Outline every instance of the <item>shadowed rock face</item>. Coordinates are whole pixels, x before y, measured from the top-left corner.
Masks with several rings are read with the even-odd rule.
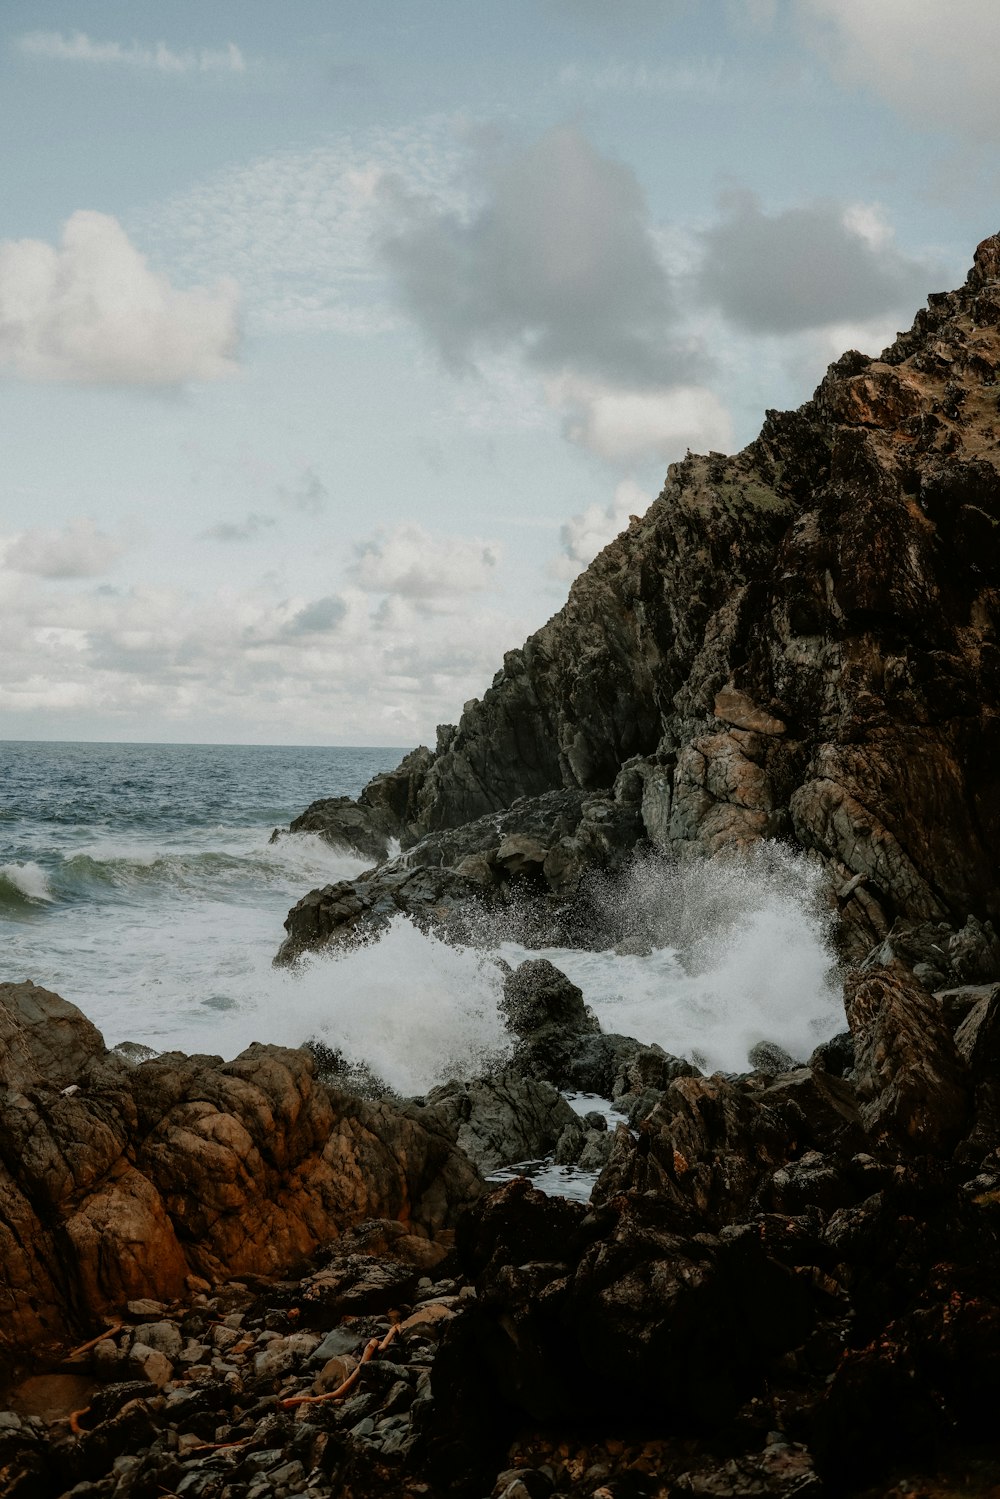
[[[625,795],[641,814],[637,834],[665,852],[710,854],[773,837],[793,840],[822,860],[841,899],[847,950],[857,956],[885,937],[895,922],[939,924],[945,941],[974,916],[980,923],[1000,916],[1000,780],[994,772],[1000,745],[1000,456],[997,372],[1000,361],[1000,237],[983,242],[964,288],[936,296],[880,359],[845,353],[799,412],[769,413],[759,438],[737,456],[692,457],[672,467],[662,495],[574,583],[566,606],[505,661],[483,698],[468,705],[456,729],[441,730],[436,756],[424,753],[372,791],[381,808],[397,806],[403,847],[557,788],[608,789],[629,760]]]
[[[169,1298],[183,1292],[187,1277],[274,1273],[365,1218],[403,1220],[422,1238],[451,1226],[458,1211],[483,1190],[476,1168],[454,1147],[453,1132],[431,1116],[423,1123],[390,1106],[335,1092],[315,1080],[313,1058],[303,1051],[254,1044],[228,1065],[216,1057],[167,1054],[135,1067],[105,1049],[101,1035],[73,1006],[31,983],[0,985],[0,1356],[20,1345],[57,1338],[133,1297]]]

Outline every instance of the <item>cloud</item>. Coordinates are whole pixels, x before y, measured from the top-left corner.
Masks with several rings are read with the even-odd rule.
[[[199,539],[212,540],[224,542],[242,542],[251,540],[263,530],[275,525],[274,518],[266,514],[251,512],[244,521],[236,523],[230,522],[222,522],[199,533]]]
[[[202,594],[172,587],[127,587],[111,592],[83,582],[52,585],[3,567],[2,556],[11,538],[0,539],[0,713],[13,732],[121,737],[140,716],[145,733],[277,742],[329,742],[380,743],[387,723],[405,726],[404,739],[433,736],[435,724],[454,717],[461,704],[493,676],[512,640],[524,639],[531,622],[508,613],[463,605],[459,631],[453,613],[428,611],[420,599],[397,594],[374,596],[355,586],[315,598],[278,596],[269,585],[239,590],[225,584]]]
[[[26,379],[85,383],[166,386],[225,377],[235,372],[234,356],[238,340],[236,284],[225,280],[212,289],[177,290],[164,276],[152,270],[113,217],[81,209],[67,221],[58,249],[38,240],[0,241],[0,366]]]
[[[381,220],[380,185],[388,175],[405,184],[407,191],[457,206],[465,195],[455,184],[464,156],[455,141],[455,124],[441,117],[396,129],[373,128],[342,135],[309,150],[284,149],[218,172],[129,220],[129,228],[140,243],[154,245],[163,263],[175,266],[187,284],[214,282],[238,265],[241,292],[252,328],[265,332],[314,330],[366,335],[393,328],[401,319],[385,268],[372,251],[373,237]]]
[[[340,596],[331,595],[316,600],[299,610],[285,626],[285,633],[290,636],[328,633],[336,629],[344,619],[347,613],[347,605]]]
[[[295,484],[290,490],[280,486],[278,492],[281,502],[288,508],[308,515],[317,516],[325,510],[329,499],[329,492],[315,471],[311,466],[307,466],[301,473]]]
[[[1000,7],[992,0],[877,0],[792,0],[807,39],[842,82],[863,86],[924,128],[931,122],[983,142],[1000,136],[1000,94],[996,81],[996,60],[1000,50]]]
[[[380,193],[386,217],[381,246],[406,306],[453,370],[470,369],[483,353],[515,347],[533,365],[546,372],[569,370],[622,384],[661,384],[693,366],[692,352],[676,345],[672,337],[676,313],[667,275],[659,255],[642,192],[630,167],[600,155],[576,128],[561,126],[500,166],[484,166],[480,206],[467,213],[385,181]]]
[[[629,463],[653,457],[669,462],[681,456],[687,448],[729,450],[733,439],[731,422],[725,406],[712,390],[699,386],[670,386],[654,389],[624,389],[568,375],[551,380],[545,386],[549,405],[564,412],[564,436],[611,463]]]
[[[495,542],[459,537],[433,537],[417,524],[404,523],[355,546],[356,559],[351,569],[352,579],[365,591],[391,594],[399,598],[427,604],[484,590],[493,585],[501,548]]]
[[[53,579],[97,577],[104,574],[124,552],[125,546],[97,528],[91,519],[70,522],[61,530],[32,529],[24,532],[9,541],[5,549],[4,565],[13,571]]]
[[[842,322],[865,321],[923,300],[935,274],[933,267],[901,253],[892,242],[891,230],[871,206],[848,206],[820,200],[767,215],[752,192],[738,191],[723,198],[721,219],[703,233],[704,257],[697,278],[701,296],[733,322],[755,334],[789,334]]]
[[[691,95],[702,99],[716,97],[727,88],[725,61],[721,56],[710,59],[700,58],[672,64],[624,63],[608,63],[597,66],[569,63],[559,69],[557,83],[564,88],[602,94],[667,95]]]
[[[611,503],[606,508],[593,503],[584,511],[571,517],[560,529],[561,554],[550,563],[549,570],[551,576],[571,581],[628,525],[631,515],[643,515],[653,500],[633,479],[624,479],[616,486]]]
[[[161,40],[151,45],[143,45],[136,41],[126,44],[116,41],[96,41],[80,30],[71,34],[40,30],[23,34],[17,41],[18,48],[27,55],[51,60],[106,65],[120,65],[168,74],[195,73],[244,73],[247,67],[246,60],[240,48],[231,41],[222,49],[200,49],[175,52]]]

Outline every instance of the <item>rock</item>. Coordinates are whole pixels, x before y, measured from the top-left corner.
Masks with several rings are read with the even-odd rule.
[[[630,857],[641,834],[635,809],[604,797],[566,790],[553,790],[534,798],[521,798],[510,808],[459,827],[428,832],[403,855],[357,878],[309,892],[291,909],[284,925],[288,934],[277,958],[290,963],[304,951],[381,934],[394,916],[405,915],[422,927],[465,942],[501,920],[505,931],[530,945],[543,945],[583,927],[592,935],[601,921],[596,908],[581,913],[564,911],[560,902],[574,895],[581,879],[591,869],[619,870]],[[547,898],[541,907],[532,898],[540,894]]]
[[[458,1212],[482,1190],[481,1178],[433,1115],[424,1123],[388,1105],[332,1091],[315,1081],[313,1061],[306,1052],[254,1045],[232,1062],[168,1054],[133,1066],[107,1055],[98,1034],[71,1005],[29,984],[0,989],[0,1022],[11,1040],[1,1051],[7,1083],[0,1100],[0,1353],[79,1327],[128,1302],[146,1324],[163,1317],[163,1300],[183,1294],[191,1274],[213,1283],[220,1275],[273,1272],[363,1218],[404,1219],[421,1242],[450,1227]],[[172,1324],[159,1320],[146,1333],[162,1358],[174,1358],[177,1337]],[[80,1082],[78,1093],[64,1095],[70,1077]],[[428,1243],[429,1263],[442,1254]]]
[[[493,1076],[464,1083],[453,1081],[438,1087],[426,1095],[426,1105],[414,1115],[421,1120],[431,1111],[445,1126],[454,1129],[457,1144],[486,1176],[501,1166],[549,1155],[565,1128],[578,1129],[578,1117],[553,1085],[508,1069]]]
[[[288,835],[307,833],[317,834],[334,847],[352,852],[375,863],[385,860],[389,850],[389,832],[378,815],[371,809],[356,802],[347,796],[316,800],[289,824]],[[271,839],[272,843],[284,834],[276,829]]]
[[[620,1125],[615,1135],[611,1156],[594,1189],[593,1202],[601,1205],[623,1192],[650,1192],[669,1201],[677,1208],[706,1215],[711,1223],[730,1220],[748,1207],[761,1181],[786,1159],[791,1144],[790,1133],[780,1114],[772,1107],[757,1100],[720,1076],[709,1078],[682,1077],[671,1082],[662,1099],[640,1125],[636,1140]]]
[[[820,1499],[823,1493],[823,1484],[815,1469],[812,1454],[803,1444],[785,1442],[779,1438],[768,1443],[763,1452],[732,1459],[719,1467],[680,1475],[674,1487],[676,1493],[697,1496],[710,1496],[714,1499],[743,1499],[752,1495],[783,1497],[813,1496]]]
[[[129,1364],[133,1375],[158,1387],[165,1385],[172,1376],[173,1367],[169,1359],[161,1352],[141,1342],[134,1342],[129,1353]]]
[[[580,900],[579,932],[595,915],[586,898],[588,870],[621,866],[630,849],[647,843],[671,858],[711,855],[775,838],[793,841],[825,869],[844,953],[855,962],[889,939],[881,961],[904,960],[934,989],[1000,974],[1000,806],[993,772],[1000,744],[1000,654],[996,642],[1000,552],[1000,490],[991,391],[1000,362],[996,288],[971,282],[937,298],[877,360],[850,353],[831,366],[812,398],[794,413],[768,412],[759,437],[737,455],[690,455],[670,468],[662,493],[575,580],[564,608],[505,659],[494,680],[437,742],[364,790],[359,803],[393,807],[404,849],[499,815],[513,862],[480,866],[474,884],[516,874],[552,897]],[[602,801],[559,837],[543,838],[515,816],[518,799],[539,800],[557,793]],[[330,927],[301,921],[300,941],[324,940]],[[558,915],[564,939],[573,919]]]
[[[600,1025],[583,1001],[582,991],[545,958],[525,961],[506,978],[500,1007],[509,1030],[519,1039],[511,1063],[516,1071],[542,1079],[560,1088],[584,1087],[580,1080],[587,1070],[581,1059],[588,1045],[600,1036]]]
[[[748,1053],[747,1060],[752,1069],[771,1075],[775,1075],[792,1070],[796,1065],[795,1059],[783,1048],[776,1043],[768,1041],[762,1041],[755,1044]]]
[[[889,969],[872,969],[849,978],[846,991],[847,1016],[855,1042],[856,1084],[864,1126],[875,1136],[885,1131],[916,1149],[938,1151],[947,1148],[960,1137],[968,1115],[968,1085],[966,1069],[939,1008],[922,986],[899,965]]]

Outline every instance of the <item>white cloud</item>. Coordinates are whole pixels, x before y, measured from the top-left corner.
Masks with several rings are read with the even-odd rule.
[[[40,240],[0,241],[0,367],[31,380],[172,387],[193,380],[213,380],[233,374],[238,336],[236,286],[224,280],[212,289],[177,290],[164,276],[152,270],[113,217],[81,209],[67,221],[58,249]]]
[[[1000,53],[1000,7],[992,0],[840,0],[792,0],[806,36],[843,82],[862,85],[922,126],[932,122],[978,141],[995,140],[1000,134],[1000,91],[997,87],[997,58]]]
[[[105,574],[125,550],[124,545],[97,528],[91,519],[70,522],[60,530],[30,529],[10,539],[4,547],[4,565],[12,571],[55,579],[95,577]]]
[[[356,560],[351,569],[352,576],[360,588],[369,592],[388,593],[402,599],[429,604],[485,590],[494,584],[501,549],[496,542],[460,537],[432,536],[419,525],[403,523],[356,546]]]
[[[242,590],[224,586],[202,596],[172,587],[134,587],[111,592],[85,585],[47,585],[13,570],[0,570],[0,709],[13,732],[23,723],[50,733],[85,721],[100,738],[139,712],[145,725],[189,724],[210,738],[212,721],[226,725],[225,733],[269,742],[318,736],[324,741],[379,743],[387,722],[408,726],[400,737],[427,737],[492,677],[511,643],[526,636],[530,622],[500,611],[463,605],[459,632],[452,613],[426,610],[423,599],[399,593],[376,597],[355,586],[318,597],[278,595],[267,586]]]
[[[546,396],[550,406],[565,412],[564,431],[567,438],[613,464],[629,463],[652,457],[670,461],[682,456],[686,448],[728,450],[732,444],[732,425],[726,408],[714,392],[702,386],[666,386],[656,389],[626,389],[567,375],[546,382]]]
[[[28,55],[51,60],[106,65],[120,65],[170,74],[194,72],[207,73],[245,73],[247,65],[241,49],[231,41],[224,48],[175,51],[160,40],[150,46],[134,41],[126,44],[116,41],[96,41],[80,30],[71,34],[39,30],[22,35],[17,42],[19,49]]]
[[[632,515],[643,515],[654,498],[632,479],[624,479],[616,486],[611,503],[606,508],[593,503],[581,513],[574,515],[560,529],[560,540],[563,550],[550,564],[549,571],[552,576],[571,582],[627,525]]]

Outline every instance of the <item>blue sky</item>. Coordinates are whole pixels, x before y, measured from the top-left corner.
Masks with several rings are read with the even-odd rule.
[[[735,450],[754,437],[766,407],[798,405],[845,347],[877,353],[932,291],[960,283],[979,239],[998,229],[996,151],[1000,127],[1000,6],[980,0],[580,0],[410,3],[106,3],[9,0],[0,13],[0,388],[5,454],[0,487],[0,737],[415,744],[487,685],[506,651],[561,606],[573,576],[661,488],[667,464],[690,448]]]

